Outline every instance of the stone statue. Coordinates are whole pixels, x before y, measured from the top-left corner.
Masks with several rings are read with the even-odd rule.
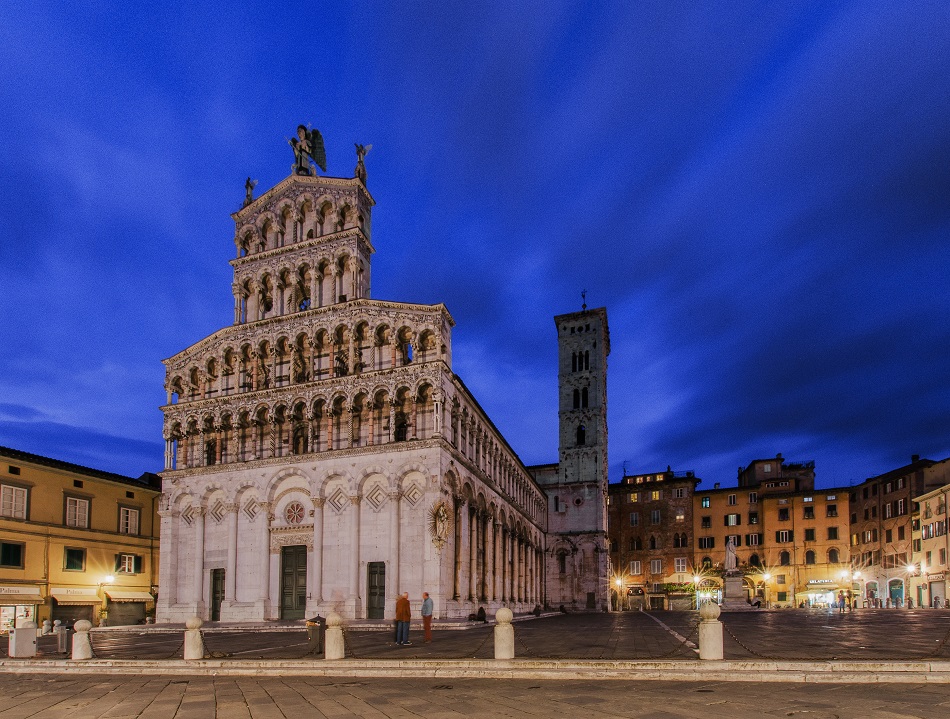
[[[724,566],[726,571],[732,571],[737,568],[736,547],[731,535],[727,541],[725,548],[725,561]]]
[[[363,145],[355,142],[355,144],[358,162],[353,175],[360,180],[366,186],[366,170],[364,162],[364,159],[367,153],[372,149],[372,145]]]
[[[291,138],[288,142],[293,147],[295,161],[291,171],[295,174],[309,176],[315,174],[310,165],[311,161],[326,173],[326,163],[325,150],[322,136],[318,130],[311,130],[302,124],[297,127],[297,138]]]
[[[248,177],[245,183],[245,190],[246,194],[244,202],[242,207],[245,207],[252,203],[254,199],[253,196],[253,191],[254,187],[258,184],[256,180],[252,181],[250,177]]]

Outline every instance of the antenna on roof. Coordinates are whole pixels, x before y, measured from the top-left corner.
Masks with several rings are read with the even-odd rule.
[[[623,463],[623,475],[626,476],[627,476],[627,461],[626,459]]]
[[[585,289],[581,291],[582,299],[582,310],[586,310],[587,307],[586,302],[586,298],[587,290]]]

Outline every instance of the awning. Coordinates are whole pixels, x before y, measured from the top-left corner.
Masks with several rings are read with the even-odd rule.
[[[26,605],[41,604],[45,602],[44,598],[38,594],[14,594],[4,593],[0,595],[0,605],[8,606],[9,605]]]
[[[56,600],[57,604],[61,606],[70,605],[84,605],[99,604],[102,600],[96,596],[92,595],[79,595],[54,593],[50,596]]]
[[[149,592],[136,591],[106,590],[106,594],[111,601],[116,602],[155,602],[154,598]]]

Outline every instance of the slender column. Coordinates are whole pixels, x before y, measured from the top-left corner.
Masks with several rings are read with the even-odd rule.
[[[462,559],[461,553],[462,535],[461,519],[462,517],[461,510],[463,503],[460,497],[453,497],[454,509],[454,566],[453,589],[453,599],[460,600],[461,565]]]
[[[486,532],[486,551],[485,549],[487,567],[486,572],[487,585],[486,590],[486,597],[488,601],[494,602],[496,598],[495,587],[496,587],[495,574],[495,524],[494,517],[490,516],[487,517]]]
[[[518,578],[518,587],[515,595],[520,603],[524,601],[524,541],[518,536],[518,551],[517,555],[518,563],[518,570],[516,574]]]
[[[322,572],[324,543],[323,539],[324,509],[325,499],[318,497],[310,497],[314,507],[313,526],[313,544],[312,567],[310,581],[311,589],[310,593],[313,601],[317,603],[322,603]]]
[[[401,502],[402,492],[396,491],[389,494],[391,505],[390,517],[391,547],[391,555],[390,569],[387,574],[392,573],[392,592],[389,596],[397,596],[400,592],[401,588],[399,584],[400,574],[400,542],[401,538],[400,533],[401,522],[400,524]]]
[[[373,401],[368,404],[369,409],[368,426],[367,445],[371,446],[376,444],[375,440],[376,426],[376,414],[375,401]]]
[[[349,498],[351,505],[352,516],[350,524],[350,544],[353,554],[353,560],[350,565],[349,570],[349,594],[350,598],[355,600],[359,595],[359,574],[360,552],[360,508],[361,496],[351,496]]]
[[[477,600],[477,523],[478,515],[477,510],[472,509],[469,513],[469,562],[470,566],[469,577],[469,597],[473,602]]]
[[[390,411],[389,434],[388,435],[387,442],[393,442],[395,433],[395,400],[391,400],[389,409]]]
[[[199,608],[203,600],[204,556],[205,512],[204,508],[200,507],[194,512],[195,522],[195,537],[194,541],[195,551],[193,574],[193,597],[196,604]]]
[[[500,527],[500,556],[501,574],[500,578],[501,590],[501,601],[506,602],[509,595],[507,589],[508,566],[507,559],[508,555],[507,548],[508,534],[507,529],[503,523]]]
[[[259,581],[259,593],[260,599],[264,605],[263,610],[265,614],[261,618],[266,619],[267,606],[270,596],[269,582],[271,549],[270,544],[270,503],[260,501],[257,506],[260,510],[260,535],[259,545],[261,549]]]
[[[159,585],[162,589],[159,598],[159,603],[168,607],[178,603],[178,557],[179,543],[178,539],[179,529],[179,513],[170,509],[160,509],[159,514],[161,518],[161,536],[165,538],[167,546],[160,554]]]
[[[411,427],[407,435],[412,438],[418,438],[417,429],[417,411],[418,411],[416,399],[414,396],[409,399],[410,405]]]
[[[225,508],[228,513],[228,535],[227,562],[225,574],[225,601],[230,602],[235,601],[236,580],[238,519],[239,504],[235,503],[228,503]]]
[[[433,394],[433,431],[435,436],[441,436],[443,424],[444,398],[440,391]]]

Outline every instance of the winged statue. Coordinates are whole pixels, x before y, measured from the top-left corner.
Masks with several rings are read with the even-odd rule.
[[[322,136],[319,131],[300,124],[297,129],[297,138],[291,138],[289,142],[293,149],[295,160],[293,167],[293,173],[299,175],[310,175],[315,174],[309,165],[311,161],[326,173],[326,161],[325,150]]]

